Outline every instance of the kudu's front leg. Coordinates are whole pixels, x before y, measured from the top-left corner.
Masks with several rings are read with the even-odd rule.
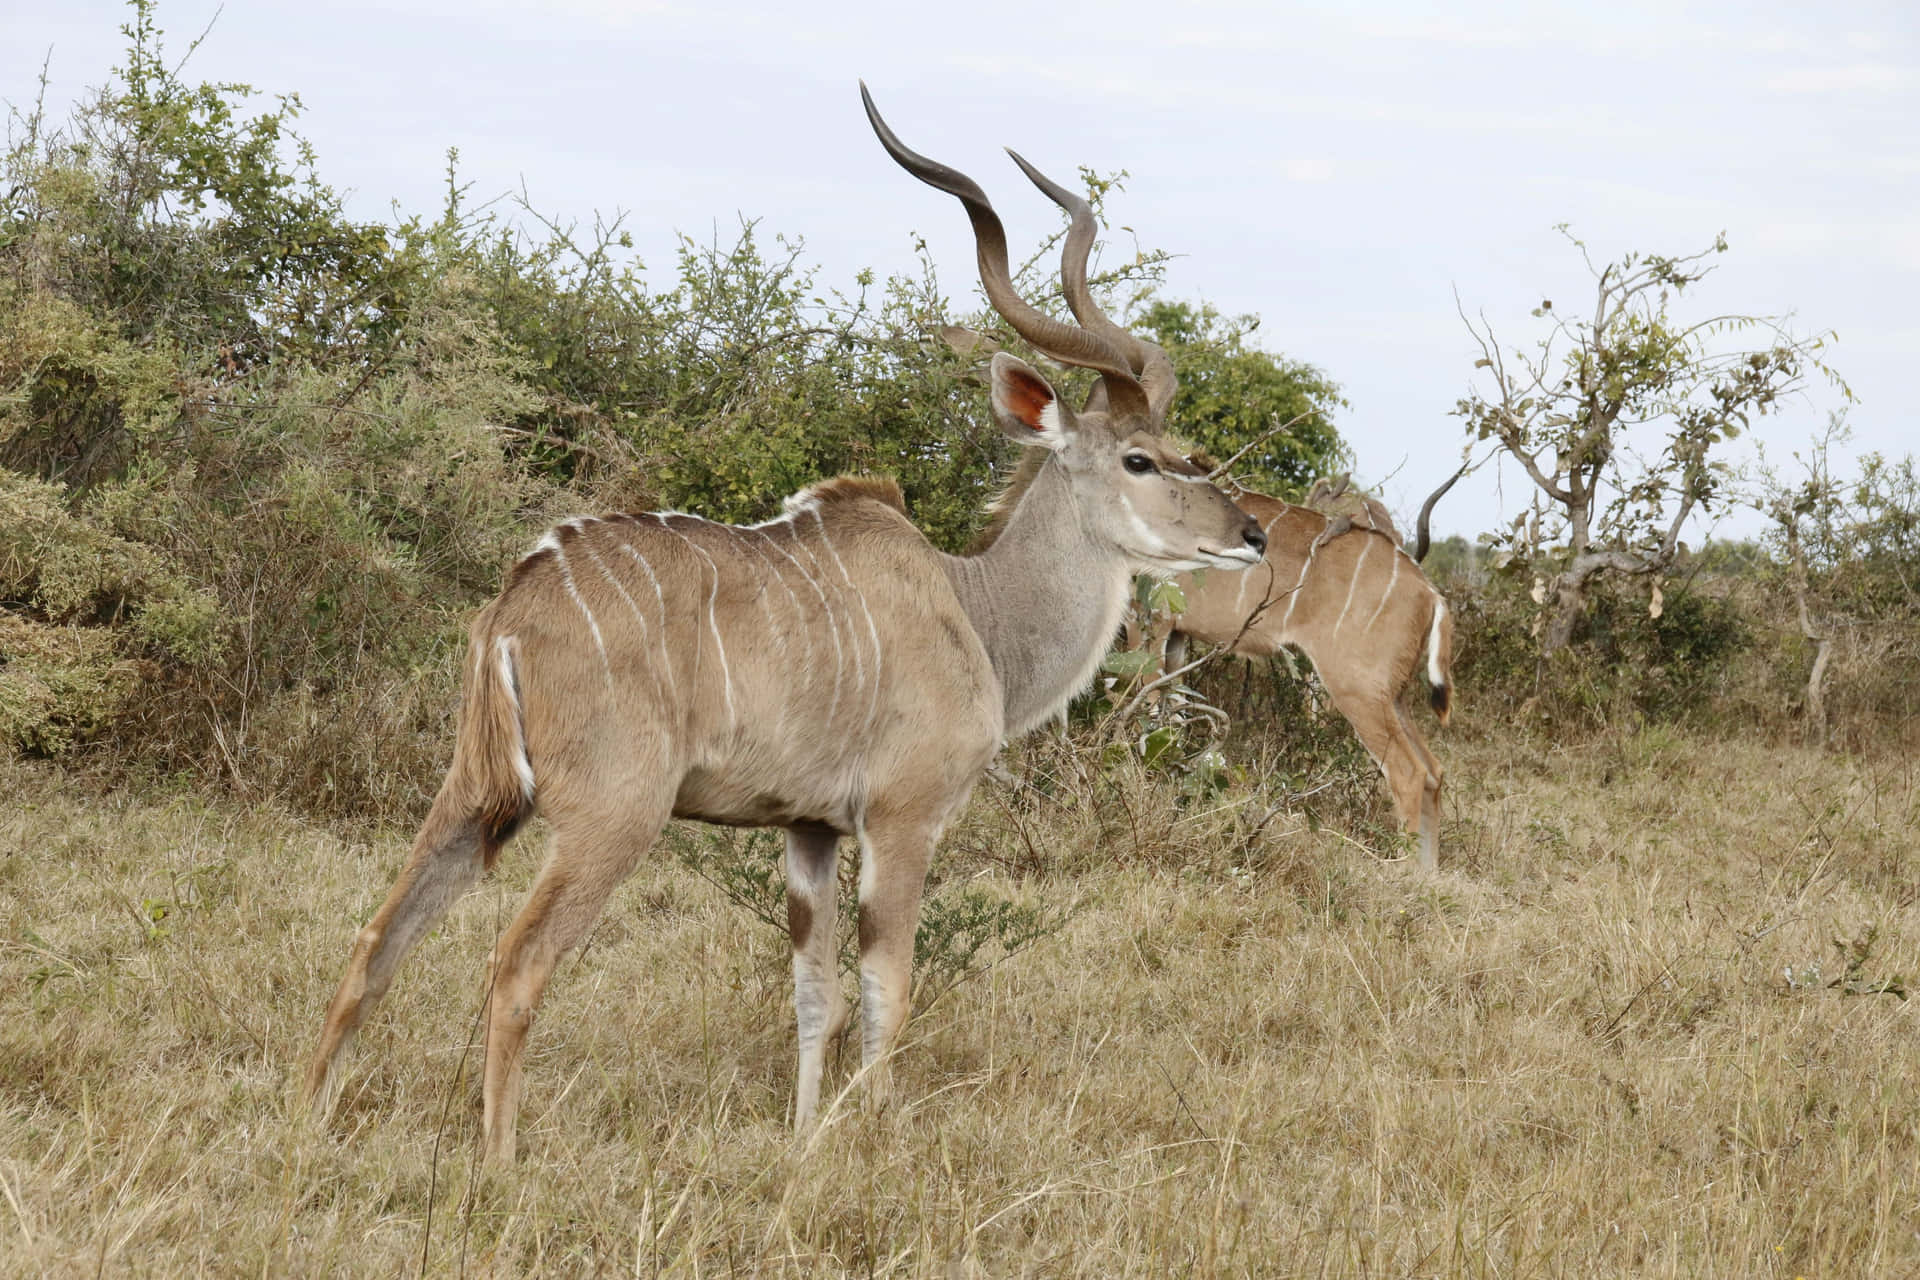
[[[862,835],[859,934],[861,973],[862,1059],[869,1109],[882,1109],[892,1100],[891,1055],[909,1011],[914,945],[925,878],[941,825],[935,820],[919,816],[870,819]]]

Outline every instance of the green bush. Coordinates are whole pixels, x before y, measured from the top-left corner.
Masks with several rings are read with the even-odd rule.
[[[259,103],[244,84],[192,84],[164,54],[152,0],[134,0],[124,64],[62,125],[35,111],[13,120],[0,176],[0,730],[12,750],[84,758],[99,767],[201,777],[327,815],[392,818],[420,811],[446,762],[465,618],[498,587],[502,569],[551,520],[582,509],[676,507],[731,521],[764,518],[793,490],[837,471],[893,472],[922,528],[942,547],[964,546],[1015,450],[990,420],[976,367],[936,334],[955,319],[1019,346],[991,317],[952,315],[931,266],[882,283],[862,274],[846,292],[821,287],[800,246],[745,224],[731,243],[684,244],[664,282],[652,282],[617,225],[582,229],[470,210],[451,159],[443,209],[386,226],[351,221],[297,133],[298,99]],[[1208,319],[1181,360],[1225,370],[1209,421],[1235,396],[1255,426],[1301,397],[1332,396],[1312,371],[1256,352]],[[1148,254],[1100,278],[1102,288],[1151,289],[1164,255]],[[1043,302],[1055,288],[1042,253],[1021,283]],[[1317,425],[1314,449],[1337,450],[1337,436]],[[1206,443],[1230,441],[1233,424],[1220,420]]]
[[[1568,646],[1543,660],[1536,637],[1543,615],[1524,580],[1496,573],[1477,589],[1456,581],[1445,585],[1454,614],[1454,676],[1462,698],[1473,704],[1476,719],[1493,720],[1533,713],[1555,726],[1596,728],[1620,719],[1633,723],[1689,721],[1710,713],[1727,686],[1735,659],[1756,642],[1753,629],[1730,597],[1696,586],[1667,584],[1656,617],[1645,585],[1609,583],[1592,591],[1589,612]]]

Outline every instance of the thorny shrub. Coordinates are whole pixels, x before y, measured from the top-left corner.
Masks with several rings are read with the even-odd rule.
[[[579,510],[668,506],[729,520],[765,517],[794,489],[840,470],[893,472],[928,537],[951,550],[967,542],[1014,449],[991,422],[974,363],[937,335],[948,320],[967,321],[1001,346],[1023,349],[993,316],[953,316],[923,248],[919,272],[881,282],[863,272],[846,291],[820,287],[799,246],[745,223],[731,242],[685,243],[663,284],[649,278],[618,225],[558,226],[521,201],[518,220],[471,206],[450,157],[444,208],[387,225],[353,222],[296,132],[298,99],[262,104],[241,84],[192,84],[164,54],[153,0],[134,0],[123,66],[61,126],[36,108],[12,118],[0,170],[0,733],[10,750],[86,761],[98,769],[198,778],[337,818],[389,821],[421,812],[447,752],[464,621],[543,525]],[[1315,370],[1249,348],[1238,330],[1198,333],[1176,359],[1249,386],[1254,420],[1301,401],[1332,407],[1335,392]],[[1097,274],[1094,287],[1148,301],[1166,255],[1147,251]],[[1049,244],[1020,268],[1022,290],[1056,308]],[[1302,467],[1340,444],[1329,428],[1294,450]],[[1118,181],[1085,174],[1097,202]]]

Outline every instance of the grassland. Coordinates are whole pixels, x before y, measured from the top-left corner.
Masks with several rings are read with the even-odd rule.
[[[805,1144],[787,1136],[792,1038],[783,940],[668,855],[643,867],[554,984],[533,1038],[519,1164],[504,1174],[476,1170],[473,1020],[486,950],[533,873],[538,846],[525,837],[416,953],[362,1037],[340,1109],[323,1129],[296,1122],[290,1097],[353,931],[386,892],[409,832],[347,834],[187,793],[105,793],[48,765],[0,764],[0,1242],[4,1275],[649,1275],[1896,1276],[1920,1272],[1920,1061],[1915,1003],[1881,989],[1920,977],[1920,779],[1910,756],[1853,760],[1767,743],[1646,730],[1563,746],[1507,740],[1471,723],[1441,740],[1451,779],[1440,876],[1428,879],[1343,828],[1220,798],[1182,810],[1170,784],[1129,768],[1041,792],[987,783],[943,848],[937,893],[969,885],[1072,909],[1051,937],[935,1000],[909,1025],[896,1110],[869,1116],[852,1091]],[[1072,772],[1045,742],[1013,765]],[[851,1045],[830,1061],[830,1089],[851,1079]]]

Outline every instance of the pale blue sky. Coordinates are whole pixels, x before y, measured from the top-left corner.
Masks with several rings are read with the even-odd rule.
[[[987,186],[1017,245],[1035,243],[1058,219],[997,150],[1007,144],[1061,177],[1083,164],[1134,175],[1111,211],[1150,245],[1176,251],[1170,293],[1262,315],[1265,346],[1325,367],[1353,403],[1337,424],[1358,453],[1359,472],[1403,512],[1457,462],[1463,436],[1448,412],[1467,384],[1476,350],[1454,311],[1454,293],[1517,341],[1540,297],[1588,295],[1585,269],[1552,228],[1567,220],[1601,258],[1630,249],[1691,252],[1724,230],[1732,246],[1698,304],[1714,311],[1793,312],[1802,331],[1838,330],[1832,358],[1858,395],[1854,446],[1904,454],[1920,444],[1920,8],[1908,3],[1828,5],[1613,3],[1548,11],[1541,5],[1009,4],[937,6],[461,0],[230,0],[187,72],[301,95],[323,175],[366,217],[438,207],[445,149],[456,145],[477,196],[526,186],[537,206],[567,217],[621,209],[650,267],[670,266],[674,231],[703,238],[744,214],[805,241],[826,285],[909,266],[913,232],[926,234],[951,288],[970,283],[971,247],[958,207],[895,170],[872,139],[858,108],[859,76],[909,144],[966,170]],[[24,107],[47,55],[55,107],[102,81],[119,56],[122,4],[3,0],[0,97]],[[1460,486],[1435,522],[1442,531],[1485,531],[1525,505],[1526,483],[1513,470]],[[1823,388],[1761,429],[1776,457],[1806,442],[1838,400]],[[216,14],[209,0],[168,0],[159,16],[176,57]]]

